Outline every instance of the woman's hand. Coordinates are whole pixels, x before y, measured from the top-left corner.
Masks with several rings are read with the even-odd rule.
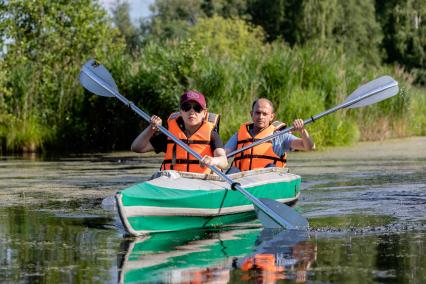
[[[206,167],[208,165],[215,166],[220,169],[222,170],[226,168],[228,164],[228,163],[225,150],[222,148],[216,148],[214,151],[214,157],[209,156],[205,155],[200,162],[200,163],[202,167]]]
[[[158,126],[161,126],[162,122],[161,118],[157,117],[159,116],[153,115],[151,118],[150,123],[151,129],[156,131],[158,130]]]
[[[213,157],[211,157],[207,155],[205,155],[202,159],[201,161],[200,159],[200,163],[203,168],[206,167],[208,166],[206,165],[216,166],[217,164],[217,162],[215,158]]]

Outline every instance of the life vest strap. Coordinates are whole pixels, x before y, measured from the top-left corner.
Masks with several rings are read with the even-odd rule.
[[[256,155],[246,154],[234,158],[234,161],[242,160],[243,159],[252,159],[256,158],[265,159],[273,160],[274,162],[279,161],[286,162],[286,160],[285,158],[273,157],[265,155]]]
[[[173,164],[171,163],[176,164],[199,164],[199,160],[194,160],[178,159],[173,160],[171,159],[165,159],[167,160],[163,160],[163,164]]]
[[[250,142],[250,143],[255,142],[260,140],[262,139],[254,139],[251,138],[247,139],[239,140],[237,141],[237,145],[240,144],[244,144]],[[272,141],[265,141],[265,143],[272,143]]]
[[[176,164],[176,160],[177,154],[176,152],[177,144],[174,144],[173,146],[172,153],[171,166],[171,170],[173,170],[173,166]]]
[[[211,141],[203,140],[190,140],[182,139],[180,140],[186,144],[203,144],[207,145],[211,143]],[[172,140],[167,140],[167,144],[174,144],[176,143]]]

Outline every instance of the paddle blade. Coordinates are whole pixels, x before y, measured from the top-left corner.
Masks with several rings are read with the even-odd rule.
[[[389,76],[382,76],[368,83],[363,85],[358,88],[347,98],[345,102],[358,101],[348,107],[350,108],[358,108],[373,104],[391,97],[397,94],[399,90],[398,86],[398,82]]]
[[[114,91],[118,93],[118,89],[111,75],[108,71],[103,65],[96,63],[96,60],[91,59],[84,64],[81,70],[80,75],[80,82],[83,87],[89,91],[97,95],[108,97],[114,96]]]
[[[297,212],[288,206],[272,199],[262,198],[259,200],[266,205],[270,209],[280,216],[282,220],[284,220],[289,224],[285,227],[288,229],[302,230],[306,230],[309,228],[309,224],[307,220]],[[255,206],[255,211],[259,220],[265,228],[276,229],[282,229],[282,226],[275,221],[269,216],[261,210]]]

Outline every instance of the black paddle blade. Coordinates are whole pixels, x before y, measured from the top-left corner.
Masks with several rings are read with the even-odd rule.
[[[97,63],[92,58],[83,65],[80,74],[80,82],[83,87],[89,91],[97,95],[108,97],[114,96],[114,91],[118,93],[118,89],[111,75],[108,71],[103,65]]]
[[[297,230],[306,230],[309,228],[309,224],[307,220],[297,212],[295,210],[284,204],[274,200],[265,198],[261,198],[260,201],[263,203],[271,210],[281,217],[281,219],[287,222],[286,229]],[[255,205],[255,211],[259,220],[265,228],[276,229],[282,229],[283,227],[274,220],[263,211],[258,209]]]
[[[370,105],[381,101],[391,97],[397,94],[399,90],[398,86],[398,82],[389,76],[382,76],[359,87],[347,98],[345,102],[354,101],[360,99],[359,101],[349,106],[349,108],[358,108]]]

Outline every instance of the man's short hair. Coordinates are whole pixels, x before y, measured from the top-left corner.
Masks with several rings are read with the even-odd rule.
[[[274,108],[273,104],[269,99],[265,98],[259,98],[255,100],[252,104],[252,111],[253,111],[255,106],[258,102],[260,100],[264,100],[270,105],[272,109],[272,113],[274,113]]]

